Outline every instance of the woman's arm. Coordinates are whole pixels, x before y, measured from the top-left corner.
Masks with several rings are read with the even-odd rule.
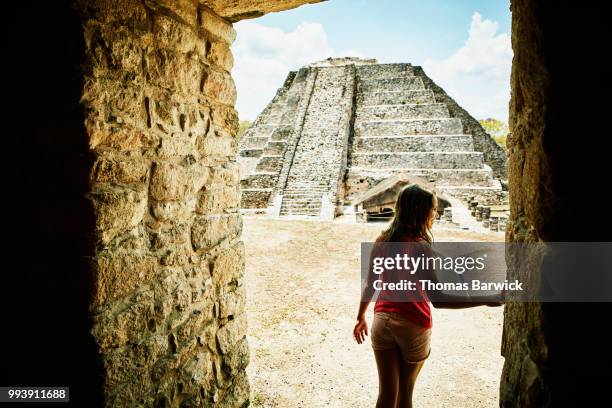
[[[367,273],[366,284],[363,289],[355,326],[353,331],[353,335],[358,344],[364,343],[365,338],[368,334],[368,326],[365,318],[365,314],[370,303],[374,295],[375,291],[373,287],[374,275],[372,272],[372,265],[375,249],[376,251],[376,243],[374,243],[368,262],[369,267]]]
[[[503,306],[503,297],[497,294],[493,295],[489,295],[471,296],[467,293],[461,296],[450,294],[437,290],[427,290],[428,297],[431,299],[436,299],[436,301],[430,301],[435,308],[452,309],[459,309],[470,308],[480,306]],[[431,281],[436,286],[439,282],[434,269],[423,269],[422,272],[425,276],[425,278]],[[426,256],[432,256],[436,255],[429,245],[424,245],[424,251]]]
[[[369,258],[368,264],[369,266],[367,274],[366,284],[363,289],[357,317],[358,320],[365,315],[368,307],[374,296],[375,291],[373,287],[374,278],[374,274],[372,272],[372,267],[373,263],[374,253],[376,249],[376,242],[372,248]]]

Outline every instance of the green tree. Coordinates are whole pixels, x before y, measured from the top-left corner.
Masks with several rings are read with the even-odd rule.
[[[492,118],[488,118],[479,120],[479,122],[486,132],[490,134],[497,144],[506,149],[506,142],[509,131],[508,125],[504,122],[500,120]]]
[[[241,138],[247,130],[252,124],[252,122],[248,120],[241,120],[239,123],[239,129],[237,135],[237,139],[240,140]]]

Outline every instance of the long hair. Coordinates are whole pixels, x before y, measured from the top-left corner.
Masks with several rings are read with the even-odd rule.
[[[413,238],[421,238],[430,243],[433,241],[433,236],[427,225],[436,197],[435,193],[427,190],[417,184],[412,184],[405,187],[399,192],[396,203],[394,216],[389,226],[386,230],[382,231],[377,240],[385,242],[397,242],[402,236],[409,236]]]

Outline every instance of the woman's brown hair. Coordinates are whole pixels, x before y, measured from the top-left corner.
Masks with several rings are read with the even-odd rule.
[[[413,238],[421,238],[430,243],[434,240],[431,232],[428,227],[427,223],[434,205],[435,193],[427,190],[417,184],[412,184],[405,187],[399,192],[396,203],[394,217],[388,228],[379,235],[377,241],[390,242],[397,242],[402,236],[409,236]]]

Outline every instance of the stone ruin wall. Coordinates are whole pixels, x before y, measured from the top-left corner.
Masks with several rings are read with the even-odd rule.
[[[107,406],[127,406],[133,404],[168,406],[180,403],[192,406],[207,406],[217,401],[222,406],[239,406],[249,398],[249,385],[244,371],[249,359],[246,331],[245,300],[243,280],[244,247],[240,237],[242,222],[239,212],[238,166],[235,162],[238,118],[234,107],[236,92],[230,71],[234,62],[229,47],[236,35],[233,27],[210,9],[193,1],[172,1],[102,0],[76,2],[84,22],[87,68],[82,102],[86,109],[86,127],[95,162],[90,172],[91,190],[89,196],[95,211],[97,246],[92,262],[95,286],[91,306],[94,322],[92,330],[104,363],[104,392]]]

